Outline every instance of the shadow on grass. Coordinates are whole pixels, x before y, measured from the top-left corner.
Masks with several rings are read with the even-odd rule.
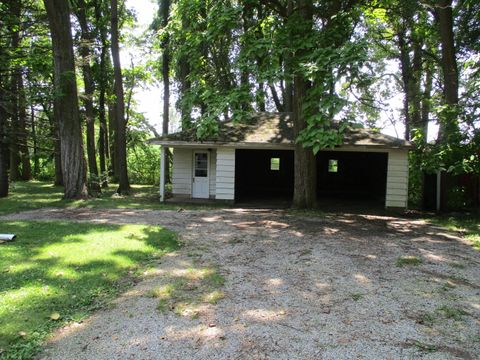
[[[125,277],[134,277],[136,269],[146,262],[156,259],[177,247],[176,237],[173,233],[158,227],[143,225],[116,225],[56,222],[15,221],[0,224],[0,232],[17,233],[17,240],[0,246],[0,337],[0,359],[16,359],[29,358],[36,352],[41,341],[48,335],[51,330],[67,322],[80,320],[89,312],[99,307],[131,282],[125,281]],[[52,313],[60,313],[60,319],[55,321],[50,318]]]
[[[117,196],[116,191],[117,186],[112,184],[106,189],[102,189],[102,193],[97,196],[84,200],[63,200],[63,188],[53,186],[49,183],[33,181],[35,182],[15,182],[11,187],[10,195],[6,198],[1,199],[0,204],[0,215],[48,207],[73,208],[107,208],[130,209],[171,210],[177,210],[181,208],[193,209],[191,210],[225,207],[225,204],[211,204],[207,205],[197,204],[183,204],[159,203],[158,187],[147,185],[132,185],[130,194],[125,196]]]
[[[460,233],[460,235],[465,237],[467,240],[471,241],[474,247],[478,250],[480,250],[480,215],[466,215],[452,216],[448,217],[444,216],[436,217],[429,219],[430,222],[437,225],[442,226],[450,230]]]

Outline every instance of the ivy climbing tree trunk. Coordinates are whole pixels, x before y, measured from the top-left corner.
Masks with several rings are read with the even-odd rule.
[[[73,47],[71,32],[70,14],[69,3],[62,0],[44,0],[52,41],[54,57],[54,82],[55,86],[54,117],[58,122],[61,141],[61,155],[64,186],[64,198],[70,199],[88,197],[86,181],[86,162],[84,156],[83,143],[79,112],[78,104]]]
[[[115,153],[115,158],[119,183],[117,191],[120,194],[128,194],[130,187],[127,170],[126,132],[125,111],[123,84],[121,65],[120,61],[119,44],[118,13],[118,7],[117,0],[110,0],[111,10],[111,46],[115,83]]]

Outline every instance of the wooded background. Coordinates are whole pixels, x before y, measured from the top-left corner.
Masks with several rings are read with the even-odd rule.
[[[403,99],[402,117],[388,120],[404,123],[404,138],[416,144],[411,154],[410,197],[412,205],[421,205],[423,174],[440,170],[453,174],[480,174],[479,98],[480,94],[480,2],[472,0],[426,0],[422,2],[410,0],[326,0],[223,0],[211,1],[189,0],[159,0],[158,12],[149,29],[132,43],[148,55],[148,61],[141,64],[120,64],[120,46],[126,42],[126,29],[135,25],[135,16],[122,0],[1,0],[0,5],[0,197],[7,196],[10,181],[40,179],[64,185],[66,198],[82,198],[97,194],[110,182],[118,183],[118,193],[128,193],[131,183],[154,183],[158,178],[158,151],[144,143],[148,138],[159,135],[136,109],[133,93],[140,83],[161,80],[163,88],[163,133],[168,131],[170,108],[175,106],[180,114],[182,128],[195,128],[199,137],[216,134],[218,122],[230,119],[241,122],[257,111],[292,112],[296,137],[294,206],[311,207],[316,205],[316,181],[315,154],[323,148],[341,144],[343,130],[348,126],[379,127],[380,114],[389,112],[392,98],[401,92]],[[427,142],[429,122],[439,124],[436,141]],[[171,93],[175,94],[176,104],[170,101]],[[342,126],[330,126],[337,120]]]

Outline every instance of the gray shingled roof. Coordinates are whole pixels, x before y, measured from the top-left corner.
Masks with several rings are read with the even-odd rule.
[[[293,125],[289,113],[255,113],[246,123],[234,123],[230,121],[220,123],[219,126],[218,136],[199,140],[196,135],[196,129],[191,129],[171,134],[154,139],[150,142],[165,145],[172,144],[180,142],[185,143],[203,143],[230,144],[241,143],[245,145],[252,144],[293,145],[294,141],[293,130]],[[344,145],[361,146],[400,147],[411,147],[410,143],[404,140],[367,129],[348,128],[345,133]]]

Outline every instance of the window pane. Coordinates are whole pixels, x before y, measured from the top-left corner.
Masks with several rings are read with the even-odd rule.
[[[337,173],[338,171],[338,160],[332,159],[330,159],[328,165],[328,171],[333,173]]]
[[[208,154],[204,153],[195,153],[195,164],[194,162],[195,168],[195,177],[207,177],[208,175]]]
[[[195,172],[195,177],[207,177],[207,170],[205,169],[196,169]]]
[[[280,170],[280,158],[271,158],[270,169],[271,170],[277,171]]]

